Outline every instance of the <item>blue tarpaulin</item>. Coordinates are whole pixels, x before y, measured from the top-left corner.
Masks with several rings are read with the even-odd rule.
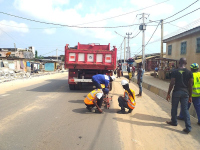
[[[26,64],[27,62],[27,67],[31,67],[30,62],[27,61]]]
[[[46,63],[45,66],[45,71],[54,71],[55,65],[54,63]]]

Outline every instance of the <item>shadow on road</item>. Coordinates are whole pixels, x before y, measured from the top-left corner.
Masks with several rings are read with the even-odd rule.
[[[176,132],[182,134],[186,134],[182,131],[178,130],[171,128],[170,129],[171,126],[167,124],[162,124],[158,123],[160,124],[153,123],[149,123],[137,121],[134,120],[134,121],[121,118],[117,117],[116,118],[112,118],[117,121],[118,121],[132,124],[140,126],[146,126],[157,127],[162,128]]]
[[[135,113],[137,114],[135,114],[131,117],[138,119],[138,120],[153,121],[160,122],[164,122],[170,119],[168,118],[159,117],[150,115]]]
[[[44,92],[57,92],[74,93],[88,93],[93,90],[92,85],[83,84],[83,86],[81,90],[71,90],[69,89],[68,80],[66,79],[53,79],[49,80],[46,80],[42,83],[40,83],[34,86],[38,86],[35,88],[33,88],[26,91]],[[45,84],[44,83],[44,82],[49,82]]]
[[[82,100],[71,100],[67,102],[74,103],[84,103],[84,99]]]

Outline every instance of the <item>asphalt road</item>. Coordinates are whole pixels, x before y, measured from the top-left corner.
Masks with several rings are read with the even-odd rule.
[[[114,110],[109,111],[105,109],[105,114],[100,114],[92,113],[87,111],[83,102],[84,98],[92,89],[89,87],[81,91],[70,91],[67,82],[67,73],[55,75],[48,79],[40,79],[40,82],[36,82],[39,78],[32,81],[18,81],[18,83],[12,83],[12,88],[6,90],[6,92],[0,94],[0,150],[81,150],[115,150],[122,149],[123,142],[121,142],[116,120],[113,119],[115,115],[116,111]],[[5,84],[0,84],[1,91],[4,91]]]
[[[185,127],[184,121],[178,120],[178,126],[171,126],[165,123],[170,120],[171,103],[149,91],[143,88],[143,97],[136,97],[136,107],[131,114],[116,114],[119,109],[117,98],[122,95],[124,91],[121,85],[121,80],[126,78],[117,78],[113,83],[113,88],[110,93],[113,97],[110,109],[104,109],[104,114],[91,113],[87,111],[83,102],[84,98],[93,88],[84,85],[84,90],[78,91],[70,91],[67,82],[67,73],[58,73],[60,74],[49,75],[28,80],[21,80],[0,84],[0,150],[155,150],[159,149],[170,150],[199,150],[200,146],[200,127],[197,123],[197,118],[190,117],[193,132],[186,134],[182,131]],[[129,86],[138,94],[138,86],[130,82]]]

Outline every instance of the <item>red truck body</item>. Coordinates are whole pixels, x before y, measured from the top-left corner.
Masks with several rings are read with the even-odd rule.
[[[112,50],[110,50],[110,44],[106,45],[98,45],[93,43],[91,44],[82,44],[78,43],[78,45],[74,47],[69,48],[69,44],[66,44],[65,49],[65,68],[69,68],[68,80],[69,86],[71,90],[76,89],[80,89],[82,85],[83,82],[92,82],[91,78],[92,78],[93,75],[98,74],[103,74],[112,75],[113,70],[116,68],[116,62],[117,48],[114,46]]]

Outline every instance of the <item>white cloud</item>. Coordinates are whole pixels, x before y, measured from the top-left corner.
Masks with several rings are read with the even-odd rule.
[[[2,31],[7,32],[14,32],[12,31],[18,32],[25,33],[29,32],[28,26],[27,25],[23,23],[19,23],[12,21],[11,21],[4,20],[0,21],[0,30],[1,28],[0,33],[1,34],[4,32]]]
[[[82,9],[82,5],[83,7],[82,3],[79,3],[79,4],[75,6],[76,11],[77,10]]]
[[[74,8],[68,9],[64,9],[63,5],[67,5],[69,4],[69,0],[65,1],[66,0],[28,0],[30,1],[24,0],[15,0],[14,5],[17,9],[30,15],[39,20],[43,21],[63,24],[70,25],[78,25],[82,23],[93,22],[91,21],[100,20],[106,18],[123,14],[134,10],[130,9],[126,9],[122,7],[110,9],[109,11],[102,13],[97,13],[95,8],[92,13],[88,13],[84,16],[83,16],[76,11],[83,8],[83,7],[82,3],[78,3]],[[116,23],[117,24],[123,25],[132,24],[134,20],[135,19],[136,21],[133,23],[138,23],[134,16],[136,16],[136,13],[132,13],[129,15],[123,15],[125,16],[115,18],[111,20],[106,20],[98,22],[88,24],[80,25],[83,26],[103,26],[101,27],[107,26],[110,24],[109,26],[116,26]],[[107,39],[111,39],[115,37],[115,33],[111,32],[106,29],[102,30],[103,29],[94,30],[96,29],[83,29],[71,28],[72,30],[89,35],[93,37]],[[165,4],[160,4],[159,6],[150,8],[148,9],[144,9],[150,11],[151,15],[161,15],[164,13],[168,13],[172,11],[173,10],[173,6],[163,3]],[[156,4],[154,0],[149,0],[144,2],[144,0],[136,1],[131,0],[131,3],[137,7],[144,8],[145,6],[149,6],[155,4]],[[52,33],[54,32],[49,30],[45,30],[45,33]],[[129,28],[125,28],[121,30],[126,30]],[[89,11],[92,8],[88,8]],[[162,8],[168,8],[167,10]]]
[[[44,33],[49,34],[54,34],[56,31],[56,29],[44,29]]]
[[[172,13],[174,9],[173,5],[167,4],[168,3],[163,3],[159,4],[157,3],[153,0],[138,0],[140,1],[134,0],[129,1],[135,6],[137,6],[139,8],[143,8],[147,7],[152,6],[152,7],[142,10],[143,12],[152,15],[149,17],[154,16],[154,17],[165,14],[170,14]],[[157,4],[159,5],[156,5]],[[154,5],[156,6],[153,6]]]

